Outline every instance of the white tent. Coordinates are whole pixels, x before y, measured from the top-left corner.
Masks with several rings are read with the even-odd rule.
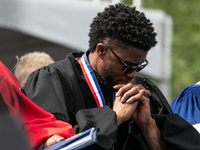
[[[108,4],[105,3],[95,4],[90,1],[72,0],[0,0],[0,59],[10,59],[11,53],[9,53],[9,49],[4,50],[6,40],[8,41],[15,36],[16,41],[20,37],[15,35],[23,33],[28,36],[39,38],[44,40],[50,42],[66,47],[71,50],[77,50],[86,51],[88,47],[88,38],[89,26],[93,18],[98,12],[103,10]],[[172,21],[170,17],[163,12],[159,10],[144,9],[139,9],[144,12],[149,19],[153,22],[155,29],[158,34],[158,42],[157,46],[150,51],[147,57],[150,63],[141,73],[142,74],[158,81],[160,89],[168,99],[170,102],[170,88],[171,68],[170,59],[171,43]],[[63,51],[58,52],[58,49],[51,50],[53,55],[60,55],[63,57],[69,52],[64,50],[65,54],[63,54]],[[8,30],[17,31],[10,36],[8,36],[9,31],[4,34],[4,30]],[[13,53],[17,54],[21,50],[17,50]],[[4,46],[2,49],[2,44]],[[24,40],[28,38],[26,37]],[[8,44],[9,46],[12,44]]]

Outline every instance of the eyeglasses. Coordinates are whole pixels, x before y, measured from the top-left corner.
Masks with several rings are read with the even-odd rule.
[[[11,69],[10,71],[2,80],[0,77],[0,82],[3,82],[10,74],[17,66],[19,64],[20,60],[18,56],[16,56],[17,62],[13,68],[12,67],[12,71]]]
[[[124,74],[129,74],[136,70],[138,72],[145,68],[149,63],[146,59],[142,64],[141,64],[137,66],[128,65],[114,52],[110,47],[103,43],[115,56],[123,65],[124,63],[125,69],[124,70]]]

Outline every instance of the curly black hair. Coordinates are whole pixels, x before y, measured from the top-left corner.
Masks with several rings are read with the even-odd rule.
[[[120,3],[113,5],[109,5],[109,7],[106,7],[103,12],[99,12],[95,18],[93,20],[90,26],[89,38],[89,51],[94,52],[96,48],[97,44],[102,42],[107,38],[114,40],[116,40],[125,45],[130,46],[146,51],[150,50],[150,49],[156,45],[157,41],[156,42],[156,37],[157,33],[154,32],[153,24],[151,23],[149,19],[148,20],[144,14],[144,13],[137,11],[135,7],[131,7],[127,5],[127,6],[121,3]]]

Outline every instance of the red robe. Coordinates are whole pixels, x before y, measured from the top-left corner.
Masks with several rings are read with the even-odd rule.
[[[11,113],[17,115],[22,124],[23,124],[24,130],[30,144],[30,147],[33,148],[37,146],[42,142],[46,140],[50,137],[55,134],[57,134],[64,137],[64,138],[68,138],[74,135],[75,135],[75,133],[71,125],[65,122],[57,120],[56,119],[53,114],[50,113],[42,109],[35,104],[27,97],[21,92],[21,86],[18,80],[14,75],[13,72],[9,74],[10,70],[0,61],[0,91]],[[7,78],[3,81],[2,81],[5,77]]]

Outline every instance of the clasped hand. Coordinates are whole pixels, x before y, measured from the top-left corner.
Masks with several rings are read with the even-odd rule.
[[[124,84],[120,84],[113,87],[116,90],[118,90],[115,101],[113,105],[113,109],[116,113],[117,119],[117,125],[119,125],[125,121],[126,121],[131,118],[133,120],[138,124],[146,124],[150,123],[152,119],[151,116],[150,112],[149,99],[148,97],[151,96],[150,92],[147,90],[141,85],[140,84],[136,85],[137,84],[133,85],[132,83],[129,83],[125,85]]]

